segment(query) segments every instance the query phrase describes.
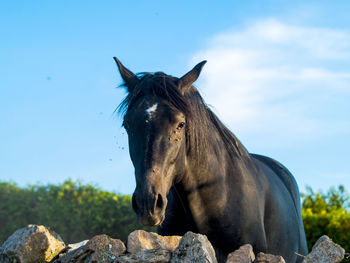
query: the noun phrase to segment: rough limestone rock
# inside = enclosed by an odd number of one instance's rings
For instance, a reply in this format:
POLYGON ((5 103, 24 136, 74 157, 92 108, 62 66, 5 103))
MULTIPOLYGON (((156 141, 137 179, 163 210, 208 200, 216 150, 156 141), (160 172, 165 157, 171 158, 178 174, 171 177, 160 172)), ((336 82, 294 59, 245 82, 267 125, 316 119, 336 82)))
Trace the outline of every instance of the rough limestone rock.
POLYGON ((86 245, 87 244, 89 240, 85 240, 77 243, 71 244, 70 244, 65 248, 69 251, 67 252, 74 250, 75 250, 81 247, 86 245))
POLYGON ((314 245, 310 254, 306 256, 304 260, 303 259, 303 263, 336 263, 341 261, 344 257, 345 251, 342 247, 337 244, 336 244, 327 236, 325 235, 321 237, 318 240, 314 245))
POLYGON ((212 246, 205 235, 200 234, 196 234, 192 232, 187 232, 182 238, 179 245, 173 253, 173 256, 170 263, 213 263, 217 263, 217 260, 215 256, 215 252, 212 246))
POLYGON ((56 263, 63 263, 72 262, 74 257, 78 258, 83 252, 83 248, 89 240, 85 240, 78 243, 70 244, 55 257, 53 262, 56 263))
POLYGON ((252 246, 249 244, 248 244, 241 246, 239 249, 233 252, 228 255, 226 263, 251 263, 254 261, 255 257, 252 246))
POLYGON ((118 257, 115 262, 118 263, 166 263, 170 262, 172 252, 170 250, 160 249, 152 249, 150 250, 146 250, 139 252, 135 254, 128 254, 118 257))
POLYGON ((92 262, 105 263, 111 262, 118 257, 126 252, 126 248, 124 244, 121 240, 117 239, 113 239, 106 235, 98 235, 94 237, 83 247, 85 252, 93 251, 93 252, 89 258, 89 260, 85 260, 84 263, 94 263, 92 262))
POLYGON ((127 247, 127 251, 130 253, 136 253, 147 250, 152 249, 160 249, 174 251, 179 244, 181 236, 162 236, 155 233, 143 231, 144 230, 135 230, 128 236, 127 247))
POLYGON ((257 263, 285 263, 285 261, 282 256, 267 254, 263 254, 265 253, 262 252, 258 253, 254 262, 257 263))
POLYGON ((30 225, 14 232, 3 244, 0 249, 0 262, 3 263, 13 262, 20 263, 39 263, 50 262, 59 252, 65 248, 65 245, 61 238, 58 234, 42 225, 30 225))
MULTIPOLYGON (((114 262, 118 257, 126 252, 126 248, 124 244, 121 240, 117 239, 113 239, 106 235, 97 235, 90 240, 84 245, 77 248, 62 256, 55 260, 54 263, 109 263, 114 262)), ((76 245, 79 246, 79 243, 76 245)))

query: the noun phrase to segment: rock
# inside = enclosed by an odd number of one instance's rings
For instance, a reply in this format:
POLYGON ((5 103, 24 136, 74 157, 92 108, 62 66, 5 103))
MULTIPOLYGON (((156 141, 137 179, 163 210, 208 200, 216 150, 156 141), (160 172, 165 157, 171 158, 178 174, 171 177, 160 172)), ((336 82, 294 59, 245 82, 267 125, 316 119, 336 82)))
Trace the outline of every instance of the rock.
POLYGON ((179 246, 178 246, 173 253, 173 256, 170 263, 213 263, 217 263, 217 260, 215 256, 215 252, 211 244, 205 235, 200 234, 196 234, 192 232, 188 232, 181 238, 179 246))
POLYGON ((249 244, 248 244, 241 246, 239 249, 233 252, 228 255, 226 263, 250 263, 254 261, 255 257, 252 246, 249 244))
POLYGON ((305 257, 302 263, 336 263, 341 261, 344 257, 345 251, 342 247, 337 244, 336 244, 327 236, 325 235, 320 237, 314 245, 310 254, 305 257))
POLYGON ((55 257, 53 262, 56 263, 70 262, 75 255, 78 258, 83 252, 83 248, 89 240, 85 240, 78 243, 70 244, 55 257))
POLYGON ((128 254, 118 257, 115 262, 118 263, 166 263, 170 262, 172 252, 170 250, 160 249, 152 249, 150 250, 146 250, 139 252, 135 254, 128 254))
POLYGON ((262 252, 258 253, 254 262, 257 263, 285 263, 285 261, 282 256, 267 254, 263 254, 265 253, 262 252))
POLYGON ((109 263, 114 262, 118 257, 126 252, 126 248, 124 244, 121 240, 117 239, 113 239, 106 235, 97 235, 90 240, 84 245, 79 247, 80 243, 76 244, 77 249, 73 250, 59 258, 54 261, 54 263, 109 263))
POLYGON ((126 248, 124 244, 121 240, 117 239, 113 239, 106 235, 98 235, 94 237, 83 247, 83 248, 85 252, 90 251, 94 252, 92 253, 89 261, 84 261, 84 263, 96 262, 101 263, 110 262, 110 261, 115 259, 126 252, 126 248))
POLYGON ((67 247, 68 251, 76 250, 77 249, 81 247, 86 245, 89 240, 85 240, 77 243, 71 244, 70 243, 67 247))
POLYGON ((173 251, 179 244, 181 236, 162 236, 155 233, 143 231, 144 230, 136 230, 129 234, 127 244, 127 251, 130 253, 136 253, 147 250, 152 249, 160 249, 173 251))
POLYGON ((62 239, 58 234, 46 227, 41 225, 30 225, 14 232, 3 244, 0 249, 0 262, 3 263, 11 262, 24 263, 39 263, 50 262, 59 252, 65 248, 65 245, 62 239))

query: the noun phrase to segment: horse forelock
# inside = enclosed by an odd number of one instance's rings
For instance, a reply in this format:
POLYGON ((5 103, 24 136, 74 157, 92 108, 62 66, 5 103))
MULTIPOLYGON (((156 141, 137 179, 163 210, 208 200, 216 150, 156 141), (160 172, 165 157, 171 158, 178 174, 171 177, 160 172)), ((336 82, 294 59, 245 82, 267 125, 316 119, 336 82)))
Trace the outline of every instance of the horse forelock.
MULTIPOLYGON (((121 114, 124 115, 132 108, 139 99, 150 95, 154 96, 166 101, 171 105, 185 114, 188 114, 189 112, 188 106, 186 101, 177 87, 178 83, 178 78, 168 75, 167 75, 162 72, 157 72, 152 74, 150 73, 139 73, 137 74, 140 80, 139 84, 134 88, 132 92, 128 93, 116 110, 121 114)), ((126 87, 125 82, 120 87, 126 87)))

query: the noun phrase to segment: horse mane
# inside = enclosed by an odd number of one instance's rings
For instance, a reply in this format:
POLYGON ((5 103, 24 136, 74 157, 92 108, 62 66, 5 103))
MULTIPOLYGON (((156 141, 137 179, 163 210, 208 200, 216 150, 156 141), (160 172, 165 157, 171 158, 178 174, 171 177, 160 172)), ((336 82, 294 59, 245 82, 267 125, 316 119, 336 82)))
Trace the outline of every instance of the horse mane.
MULTIPOLYGON (((217 130, 220 138, 214 140, 222 140, 229 155, 233 159, 238 158, 242 158, 246 159, 249 155, 245 148, 234 135, 219 119, 210 109, 194 86, 183 95, 178 87, 178 78, 166 74, 162 72, 153 73, 137 73, 140 80, 139 84, 130 92, 125 97, 116 110, 123 116, 129 111, 139 99, 146 95, 152 95, 165 100, 171 105, 185 114, 186 118, 186 136, 187 152, 196 157, 195 159, 199 161, 207 148, 210 144, 216 146, 215 150, 217 155, 223 151, 219 146, 220 144, 213 142, 213 129, 217 130)), ((120 87, 127 87, 124 82, 120 87)))

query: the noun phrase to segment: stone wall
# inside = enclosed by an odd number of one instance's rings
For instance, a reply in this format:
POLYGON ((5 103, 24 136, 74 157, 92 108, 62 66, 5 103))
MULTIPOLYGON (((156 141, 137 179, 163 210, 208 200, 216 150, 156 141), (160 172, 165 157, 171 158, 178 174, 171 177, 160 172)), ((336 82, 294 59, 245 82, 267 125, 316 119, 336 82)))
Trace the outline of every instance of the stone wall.
MULTIPOLYGON (((56 263, 131 263, 138 262, 178 263, 182 262, 189 263, 216 263, 215 251, 205 235, 188 232, 183 236, 161 236, 155 233, 146 232, 142 230, 137 230, 131 233, 128 238, 126 245, 120 239, 114 239, 106 235, 98 235, 93 237, 89 240, 82 241, 78 243, 66 245, 59 235, 45 226, 31 225, 16 231, 4 242, 0 248, 0 263, 43 263, 47 262, 56 263)), ((322 236, 315 244, 310 254, 306 256, 302 255, 297 255, 303 258, 303 263, 332 263, 340 262, 344 257, 345 250, 339 246, 326 236, 322 236)), ((254 255, 251 244, 247 244, 229 254, 226 263, 282 263, 286 261, 280 256, 261 253, 254 255)))

